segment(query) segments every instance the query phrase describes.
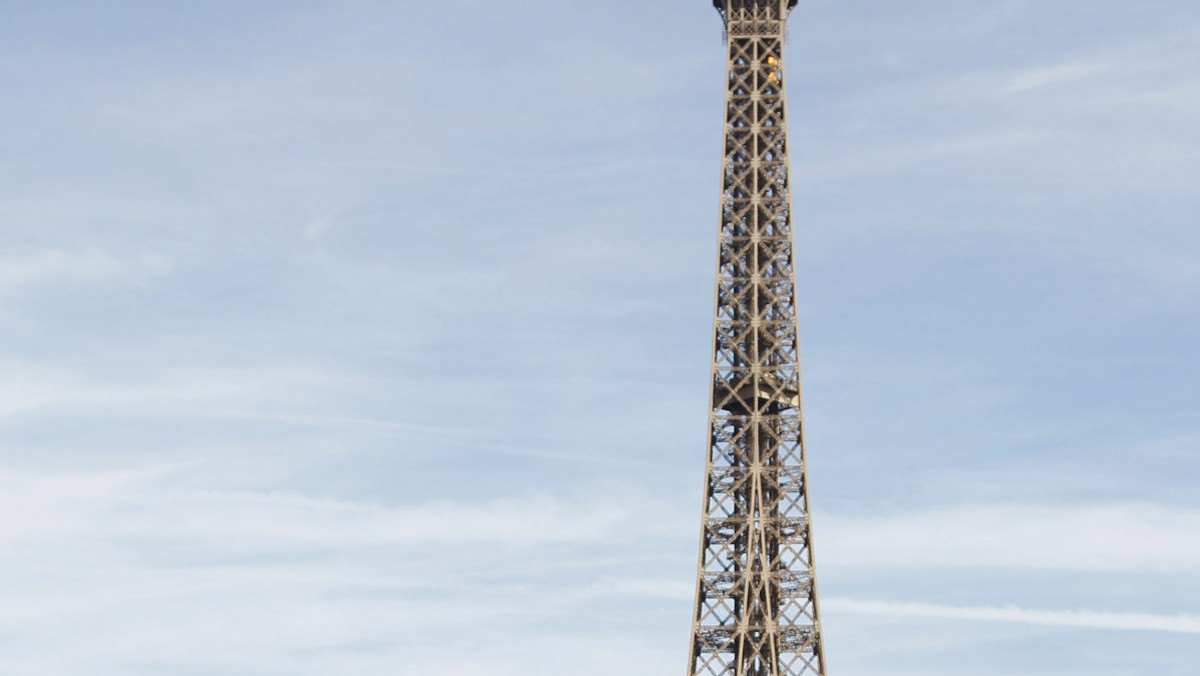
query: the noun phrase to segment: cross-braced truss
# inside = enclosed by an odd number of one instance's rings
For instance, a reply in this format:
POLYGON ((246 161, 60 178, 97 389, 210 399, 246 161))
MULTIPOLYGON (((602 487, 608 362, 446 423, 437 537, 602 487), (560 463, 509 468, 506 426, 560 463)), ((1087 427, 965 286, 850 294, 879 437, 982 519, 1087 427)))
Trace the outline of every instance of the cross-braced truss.
POLYGON ((826 676, 811 541, 801 399, 782 54, 786 17, 795 0, 714 0, 725 21, 729 57, 720 246, 717 276, 710 448, 689 676, 826 676))

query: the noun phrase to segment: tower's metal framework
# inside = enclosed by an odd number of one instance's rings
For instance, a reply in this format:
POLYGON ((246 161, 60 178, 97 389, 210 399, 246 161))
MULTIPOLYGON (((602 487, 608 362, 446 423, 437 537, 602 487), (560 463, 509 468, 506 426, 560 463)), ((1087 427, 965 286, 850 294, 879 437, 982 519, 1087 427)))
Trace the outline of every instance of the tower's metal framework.
POLYGON ((689 676, 826 676, 813 556, 802 410, 782 49, 787 16, 798 0, 713 0, 724 20, 728 57, 719 257, 717 273, 710 425, 704 511, 689 676))

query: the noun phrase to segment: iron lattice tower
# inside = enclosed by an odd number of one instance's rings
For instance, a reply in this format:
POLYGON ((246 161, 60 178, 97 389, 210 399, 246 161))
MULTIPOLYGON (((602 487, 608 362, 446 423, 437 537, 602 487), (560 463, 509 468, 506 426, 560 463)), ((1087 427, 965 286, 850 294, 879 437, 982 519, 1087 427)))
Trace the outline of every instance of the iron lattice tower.
POLYGON ((710 423, 711 433, 689 676, 824 676, 826 672, 813 558, 802 410, 782 50, 787 16, 798 0, 713 0, 724 20, 728 59, 720 240, 717 276, 710 423))

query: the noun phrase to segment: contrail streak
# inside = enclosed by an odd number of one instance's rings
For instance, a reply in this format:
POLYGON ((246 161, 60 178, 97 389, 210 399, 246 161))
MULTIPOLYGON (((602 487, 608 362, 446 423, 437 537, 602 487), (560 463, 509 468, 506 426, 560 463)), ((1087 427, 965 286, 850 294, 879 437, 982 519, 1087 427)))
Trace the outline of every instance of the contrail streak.
POLYGON ((1180 633, 1200 633, 1200 616, 1183 614, 1169 615, 1137 613, 1100 612, 1087 610, 1059 611, 1024 609, 1015 606, 991 607, 965 607, 918 603, 902 603, 832 598, 822 600, 822 607, 833 612, 898 617, 916 617, 989 621, 1100 629, 1144 630, 1180 633))

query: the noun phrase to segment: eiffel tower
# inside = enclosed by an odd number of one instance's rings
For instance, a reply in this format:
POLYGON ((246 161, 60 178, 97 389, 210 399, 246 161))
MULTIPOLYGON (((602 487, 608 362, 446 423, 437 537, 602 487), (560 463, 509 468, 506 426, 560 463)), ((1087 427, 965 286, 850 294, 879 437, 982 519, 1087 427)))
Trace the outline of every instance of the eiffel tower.
POLYGON ((813 555, 802 413, 784 81, 783 47, 787 16, 798 0, 713 0, 724 21, 728 60, 719 251, 716 287, 710 426, 703 525, 688 676, 824 676, 826 672, 813 555))

